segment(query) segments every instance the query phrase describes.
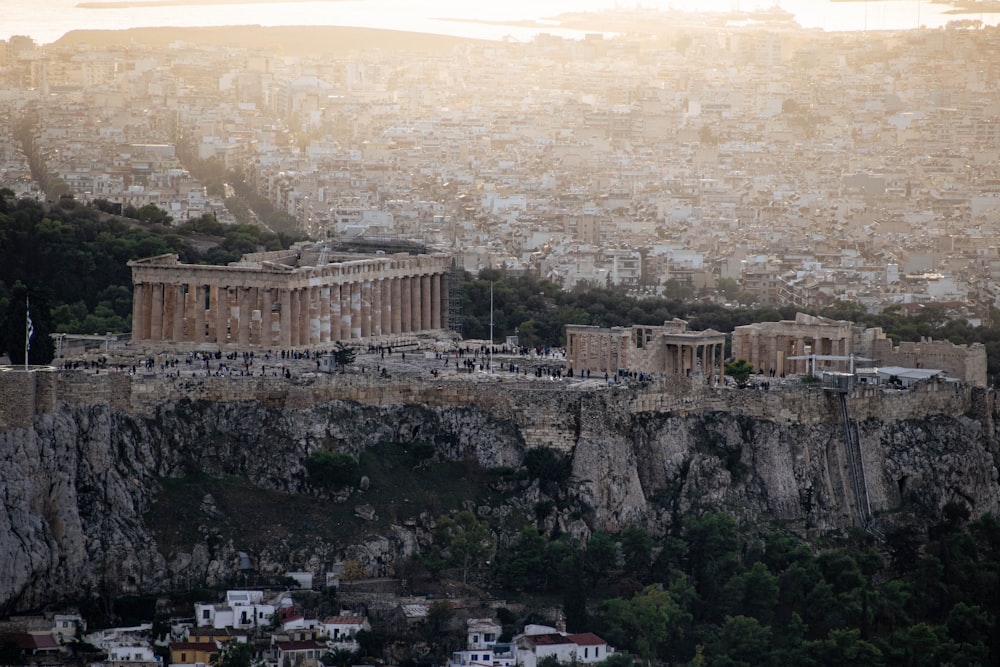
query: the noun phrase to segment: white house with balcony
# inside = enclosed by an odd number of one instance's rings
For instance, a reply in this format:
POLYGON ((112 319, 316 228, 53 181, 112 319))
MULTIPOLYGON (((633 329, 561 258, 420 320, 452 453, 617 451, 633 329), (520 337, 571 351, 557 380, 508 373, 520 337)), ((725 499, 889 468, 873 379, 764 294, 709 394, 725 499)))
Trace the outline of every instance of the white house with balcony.
POLYGON ((226 594, 226 601, 222 603, 195 603, 195 613, 198 626, 210 626, 219 629, 229 627, 244 629, 261 626, 269 624, 276 609, 275 605, 265 602, 263 591, 230 590, 226 594))
POLYGON ((497 642, 502 632, 502 626, 491 619, 468 619, 467 624, 467 646, 465 650, 453 652, 448 667, 513 667, 516 663, 516 657, 513 647, 510 643, 497 642))
POLYGON ((353 650, 357 648, 356 636, 361 630, 370 631, 371 628, 366 616, 344 613, 338 615, 325 618, 321 624, 324 634, 328 639, 331 646, 353 650))

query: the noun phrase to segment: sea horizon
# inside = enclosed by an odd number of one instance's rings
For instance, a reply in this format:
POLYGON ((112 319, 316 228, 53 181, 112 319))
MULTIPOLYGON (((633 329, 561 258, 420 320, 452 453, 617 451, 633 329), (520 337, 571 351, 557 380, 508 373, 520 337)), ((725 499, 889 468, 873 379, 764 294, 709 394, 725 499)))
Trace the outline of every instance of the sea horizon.
POLYGON ((972 19, 991 26, 1000 23, 999 12, 948 13, 953 7, 926 0, 790 0, 758 2, 743 0, 659 0, 634 2, 619 0, 513 0, 485 5, 454 0, 431 0, 419 3, 392 0, 214 0, 207 2, 173 0, 7 0, 0 29, 0 40, 23 34, 42 44, 53 43, 70 31, 166 27, 291 26, 329 26, 371 28, 492 40, 511 39, 527 41, 542 32, 580 38, 586 31, 561 28, 550 20, 566 12, 595 12, 614 8, 631 9, 725 12, 764 10, 775 5, 790 13, 801 28, 838 32, 900 30, 942 27, 954 20, 972 19), (543 22, 536 25, 524 25, 533 21, 543 22))

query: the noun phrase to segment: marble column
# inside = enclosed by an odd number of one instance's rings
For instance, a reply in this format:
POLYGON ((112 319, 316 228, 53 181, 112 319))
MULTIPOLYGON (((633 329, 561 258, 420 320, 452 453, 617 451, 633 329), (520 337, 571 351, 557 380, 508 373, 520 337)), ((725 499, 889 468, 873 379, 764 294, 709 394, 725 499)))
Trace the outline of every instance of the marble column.
POLYGON ((433 315, 432 296, 431 279, 431 275, 423 275, 420 280, 421 284, 421 306, 422 328, 427 331, 438 327, 433 323, 433 315))
POLYGON ((162 337, 163 311, 163 283, 154 283, 152 286, 152 297, 150 303, 150 340, 159 341, 162 337))
POLYGON ((441 316, 442 312, 441 303, 441 274, 435 274, 430 277, 431 283, 431 292, 430 296, 431 308, 431 329, 441 329, 445 328, 442 322, 441 316))
POLYGON ((306 287, 299 290, 300 309, 299 310, 299 334, 300 346, 304 346, 310 343, 311 330, 310 305, 310 288, 306 287))
POLYGON ((403 309, 401 292, 402 284, 400 278, 396 277, 390 280, 391 303, 390 311, 391 323, 391 333, 395 335, 402 333, 402 315, 403 309))
POLYGON ((320 328, 319 343, 330 343, 331 329, 330 300, 331 290, 329 286, 323 286, 319 288, 319 308, 320 328))
POLYGON ((346 282, 341 285, 340 291, 341 295, 340 307, 341 309, 341 318, 340 339, 345 340, 350 340, 352 336, 351 294, 351 282, 346 282))
POLYGON ((170 341, 173 331, 173 324, 175 313, 175 285, 167 283, 163 285, 163 315, 161 335, 161 340, 170 341))
POLYGON ((215 328, 216 342, 220 347, 226 344, 228 340, 228 325, 229 319, 228 306, 228 288, 224 286, 213 286, 213 290, 215 311, 215 328))
POLYGON ((321 343, 321 329, 322 317, 321 319, 320 288, 317 286, 312 286, 306 290, 308 305, 309 329, 309 335, 308 340, 310 345, 315 345, 321 343))
POLYGON ((372 284, 370 280, 366 279, 361 283, 361 337, 368 339, 372 334, 372 284))
POLYGON ((330 315, 330 338, 331 342, 341 340, 342 336, 341 331, 341 297, 339 284, 334 284, 330 286, 330 301, 329 305, 330 315))
POLYGON ((411 285, 411 279, 407 277, 400 278, 401 302, 401 333, 407 333, 413 330, 411 319, 412 312, 411 305, 411 298, 412 294, 411 285))
POLYGON ((260 345, 266 348, 270 348, 273 344, 273 295, 272 288, 261 288, 260 292, 261 306, 260 345))
POLYGON ((278 347, 286 349, 291 345, 290 333, 291 335, 291 304, 290 293, 287 288, 280 288, 278 294, 278 305, 279 309, 278 318, 278 347))
POLYGON ((410 318, 412 331, 417 331, 422 330, 423 326, 421 296, 422 296, 421 283, 421 278, 418 276, 411 276, 410 280, 411 290, 411 313, 410 318))
POLYGON ((297 347, 301 344, 301 299, 300 290, 294 289, 290 291, 291 310, 290 319, 290 342, 292 347, 297 347))
POLYGON ((725 372, 725 343, 720 343, 718 346, 718 381, 720 385, 724 385, 725 379, 724 380, 725 372))
POLYGON ((382 279, 371 280, 371 308, 372 312, 371 323, 371 335, 376 337, 381 335, 382 331, 382 279))
POLYGON ((381 335, 388 335, 392 333, 392 298, 391 287, 392 279, 386 279, 380 280, 381 292, 380 300, 381 304, 381 335))
POLYGON ((173 325, 171 335, 171 340, 178 342, 185 340, 184 332, 185 318, 185 287, 182 283, 174 286, 174 292, 173 325))
POLYGON ((250 337, 250 297, 248 289, 243 286, 235 287, 237 299, 236 311, 237 315, 234 320, 237 331, 236 339, 240 347, 244 348, 249 345, 250 337))
POLYGON ((362 296, 361 292, 362 288, 360 281, 351 283, 350 301, 351 323, 351 339, 359 339, 362 337, 362 296))
POLYGON ((143 339, 144 320, 145 310, 145 285, 142 283, 136 283, 133 287, 133 304, 132 327, 132 333, 131 340, 135 342, 143 339))
POLYGON ((192 340, 198 343, 204 342, 206 338, 206 329, 205 325, 206 313, 206 294, 207 290, 206 286, 202 284, 197 284, 194 290, 194 330, 192 336, 192 340))

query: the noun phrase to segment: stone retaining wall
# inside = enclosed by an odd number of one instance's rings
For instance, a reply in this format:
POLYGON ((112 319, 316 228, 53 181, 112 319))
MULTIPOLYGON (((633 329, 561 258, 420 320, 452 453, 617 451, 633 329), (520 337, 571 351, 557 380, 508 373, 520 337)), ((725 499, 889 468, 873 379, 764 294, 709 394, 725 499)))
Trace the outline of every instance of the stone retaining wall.
MULTIPOLYGON (((695 382, 676 382, 637 386, 509 378, 424 380, 379 378, 375 376, 319 374, 288 379, 280 377, 225 377, 177 378, 109 371, 11 370, 0 371, 0 430, 31 426, 35 415, 53 412, 59 401, 81 405, 107 404, 116 410, 137 414, 151 414, 157 406, 186 400, 226 402, 258 401, 277 408, 306 409, 313 405, 342 399, 372 406, 415 404, 437 407, 474 405, 518 424, 528 446, 549 446, 568 452, 575 446, 583 410, 602 410, 608 423, 629 413, 670 412, 681 415, 709 412, 726 412, 770 421, 812 424, 840 420, 839 406, 833 395, 816 386, 777 383, 768 389, 712 387, 695 382), (600 408, 594 408, 594 397, 600 397, 600 408)), ((848 399, 852 419, 894 421, 935 414, 988 416, 1000 409, 999 397, 992 391, 952 383, 929 381, 906 390, 860 386, 848 399)))

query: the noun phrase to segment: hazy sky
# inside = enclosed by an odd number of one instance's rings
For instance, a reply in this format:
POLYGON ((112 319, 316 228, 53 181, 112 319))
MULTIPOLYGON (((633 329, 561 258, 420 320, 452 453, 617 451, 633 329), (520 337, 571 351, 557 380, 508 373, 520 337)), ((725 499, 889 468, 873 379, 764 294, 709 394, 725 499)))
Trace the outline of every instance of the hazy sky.
MULTIPOLYGON (((491 2, 484 0, 326 0, 274 2, 219 0, 213 5, 193 5, 177 0, 171 6, 157 0, 150 6, 147 0, 129 0, 131 5, 96 9, 79 7, 80 0, 2 0, 3 17, 0 21, 0 39, 16 34, 26 34, 43 43, 51 42, 72 29, 124 28, 150 26, 211 26, 241 24, 274 25, 334 25, 385 28, 499 39, 508 33, 517 38, 531 38, 531 31, 441 21, 442 18, 495 21, 541 19, 570 11, 591 11, 616 7, 629 8, 639 7, 696 11, 721 11, 765 9, 776 4, 771 0, 514 0, 491 2)), ((952 19, 961 17, 943 14, 949 7, 926 0, 857 0, 853 2, 832 2, 828 0, 780 0, 779 7, 792 12, 803 27, 831 30, 860 30, 909 29, 923 25, 937 27, 952 19)), ((965 16, 996 24, 1000 14, 983 12, 965 16)))

